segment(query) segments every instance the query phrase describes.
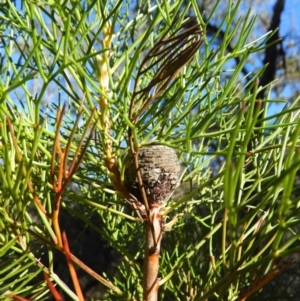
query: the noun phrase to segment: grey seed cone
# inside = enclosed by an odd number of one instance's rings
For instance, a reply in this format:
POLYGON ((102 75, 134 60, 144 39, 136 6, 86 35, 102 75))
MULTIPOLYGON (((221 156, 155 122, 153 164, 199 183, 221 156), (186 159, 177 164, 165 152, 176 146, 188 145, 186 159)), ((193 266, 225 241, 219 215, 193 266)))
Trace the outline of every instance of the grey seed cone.
MULTIPOLYGON (((180 167, 179 161, 176 152, 171 148, 161 145, 152 145, 150 146, 139 148, 139 166, 142 179, 147 198, 149 204, 163 204, 175 189, 177 185, 179 177, 180 167)), ((125 183, 130 192, 142 203, 142 198, 140 192, 133 159, 134 158, 130 158, 125 169, 125 183)))

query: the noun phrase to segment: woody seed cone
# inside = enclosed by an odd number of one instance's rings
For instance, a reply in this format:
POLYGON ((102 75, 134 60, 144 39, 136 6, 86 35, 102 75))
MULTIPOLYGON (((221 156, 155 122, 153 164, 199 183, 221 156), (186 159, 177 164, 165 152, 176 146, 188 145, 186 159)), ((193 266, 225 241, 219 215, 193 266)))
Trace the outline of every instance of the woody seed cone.
MULTIPOLYGON (((177 186, 179 177, 180 167, 179 161, 175 150, 163 145, 151 145, 139 149, 138 158, 140 171, 147 199, 149 205, 155 205, 153 204, 161 205, 165 202, 177 186)), ((142 198, 140 192, 134 164, 133 158, 130 158, 125 170, 125 183, 130 192, 142 203, 142 198)))

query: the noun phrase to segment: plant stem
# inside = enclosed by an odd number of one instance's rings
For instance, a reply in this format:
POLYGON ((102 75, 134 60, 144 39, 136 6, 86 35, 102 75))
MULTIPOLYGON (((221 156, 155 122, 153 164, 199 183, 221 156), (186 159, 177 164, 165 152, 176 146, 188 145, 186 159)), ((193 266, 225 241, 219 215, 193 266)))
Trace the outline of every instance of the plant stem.
POLYGON ((157 301, 158 290, 159 288, 158 276, 159 264, 160 248, 163 230, 162 216, 159 211, 161 206, 154 206, 156 205, 150 207, 149 220, 145 221, 145 233, 146 235, 145 240, 146 242, 145 247, 144 270, 143 289, 144 287, 143 301, 157 301))

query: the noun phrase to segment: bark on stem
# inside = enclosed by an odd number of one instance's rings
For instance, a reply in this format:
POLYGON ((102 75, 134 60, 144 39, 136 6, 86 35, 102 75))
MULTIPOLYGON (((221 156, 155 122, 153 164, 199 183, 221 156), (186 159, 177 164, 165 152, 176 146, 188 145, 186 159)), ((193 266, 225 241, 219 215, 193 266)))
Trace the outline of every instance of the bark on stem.
POLYGON ((158 301, 158 292, 159 286, 158 279, 160 248, 162 238, 163 228, 162 218, 159 211, 161 206, 154 206, 156 205, 150 207, 149 220, 145 222, 145 229, 146 237, 144 265, 144 270, 143 289, 144 287, 143 300, 146 301, 158 301))

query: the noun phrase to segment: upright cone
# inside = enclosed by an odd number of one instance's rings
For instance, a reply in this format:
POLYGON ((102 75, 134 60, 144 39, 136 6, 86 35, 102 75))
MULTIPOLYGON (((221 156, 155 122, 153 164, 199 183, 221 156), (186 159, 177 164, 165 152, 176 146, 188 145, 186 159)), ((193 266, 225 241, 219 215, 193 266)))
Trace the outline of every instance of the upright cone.
MULTIPOLYGON (((147 199, 149 205, 162 205, 168 198, 177 186, 179 178, 180 166, 178 158, 175 150, 163 145, 151 145, 139 149, 138 159, 139 163, 139 167, 147 199)), ((125 183, 130 192, 142 203, 142 198, 141 196, 134 163, 132 158, 129 159, 125 171, 125 183)))

